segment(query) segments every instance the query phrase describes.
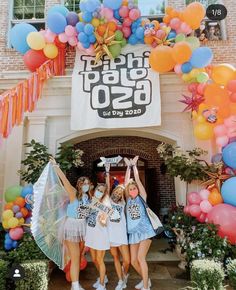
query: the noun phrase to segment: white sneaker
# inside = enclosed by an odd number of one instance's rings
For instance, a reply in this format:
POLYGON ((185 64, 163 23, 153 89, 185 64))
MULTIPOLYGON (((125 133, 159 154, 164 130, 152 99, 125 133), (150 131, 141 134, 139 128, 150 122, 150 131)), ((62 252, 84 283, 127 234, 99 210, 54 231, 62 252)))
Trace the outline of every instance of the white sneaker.
POLYGON ((141 290, 150 290, 150 288, 144 289, 146 288, 141 288, 141 290))
MULTIPOLYGON (((93 285, 93 289, 94 287, 95 289, 98 288, 99 284, 100 286, 100 278, 98 277, 96 281, 93 285)), ((104 283, 107 284, 108 283, 108 279, 106 274, 105 276, 104 283)))
POLYGON ((119 280, 119 281, 115 289, 116 290, 121 290, 126 288, 127 286, 125 282, 126 281, 119 280))
POLYGON ((104 282, 104 285, 99 284, 98 288, 96 289, 99 290, 106 290, 106 284, 104 282))
MULTIPOLYGON (((143 280, 135 286, 135 289, 142 289, 143 287, 143 280)), ((151 281, 149 278, 148 283, 148 288, 152 287, 151 286, 151 281)))
POLYGON ((130 274, 127 274, 123 273, 124 277, 124 281, 126 285, 128 281, 128 278, 130 274))

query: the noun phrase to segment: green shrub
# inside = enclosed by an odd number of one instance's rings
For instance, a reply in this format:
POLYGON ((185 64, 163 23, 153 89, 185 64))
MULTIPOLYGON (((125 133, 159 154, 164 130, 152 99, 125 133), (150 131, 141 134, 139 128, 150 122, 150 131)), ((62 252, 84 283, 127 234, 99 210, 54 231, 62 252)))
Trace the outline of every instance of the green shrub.
POLYGON ((6 282, 8 270, 8 262, 5 261, 0 259, 0 290, 5 290, 6 288, 6 282))
POLYGON ((229 278, 230 284, 233 288, 234 289, 236 289, 236 259, 232 260, 229 260, 231 261, 227 264, 226 268, 227 274, 229 278))
POLYGON ((191 273, 191 281, 193 285, 192 289, 201 290, 220 290, 224 289, 223 283, 225 275, 224 276, 224 271, 221 263, 210 260, 205 259, 203 260, 196 260, 192 262, 190 275, 191 273))
POLYGON ((24 269, 25 271, 25 275, 24 279, 15 282, 16 287, 15 290, 47 290, 48 288, 48 261, 29 261, 27 262, 21 263, 21 265, 24 269))

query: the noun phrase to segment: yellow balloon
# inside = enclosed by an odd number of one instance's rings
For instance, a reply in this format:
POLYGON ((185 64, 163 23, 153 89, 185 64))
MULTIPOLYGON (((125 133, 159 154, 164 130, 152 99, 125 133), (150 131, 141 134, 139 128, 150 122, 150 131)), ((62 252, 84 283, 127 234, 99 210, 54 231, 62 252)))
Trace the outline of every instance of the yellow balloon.
POLYGON ((205 122, 203 123, 198 123, 194 128, 194 136, 198 139, 203 140, 207 140, 212 138, 214 133, 213 131, 213 127, 212 126, 205 122))
POLYGON ((3 220, 2 224, 4 229, 9 229, 8 221, 4 220, 3 220))
POLYGON ((192 111, 192 117, 194 120, 198 117, 198 113, 196 111, 192 111))
POLYGON ((220 85, 227 85, 227 83, 231 80, 235 79, 235 69, 232 65, 226 64, 221 64, 213 67, 211 77, 214 82, 220 85))
POLYGON ((12 210, 5 210, 4 212, 3 210, 2 217, 4 220, 8 220, 14 216, 14 214, 12 210))
POLYGON ((25 222, 24 218, 20 218, 19 220, 18 218, 19 225, 21 225, 25 223, 25 222))
POLYGON ((191 78, 192 77, 188 74, 184 74, 182 75, 182 79, 184 82, 188 82, 191 78))
POLYGON ((19 224, 19 222, 17 218, 13 217, 9 219, 8 222, 9 228, 14 228, 18 226, 19 224))
POLYGON ((197 120, 198 123, 204 123, 206 121, 204 117, 202 115, 198 115, 197 120))
POLYGON ((58 53, 58 49, 56 45, 52 44, 46 44, 45 48, 43 49, 45 56, 51 59, 55 59, 53 58, 57 57, 58 53))
POLYGON ((91 23, 94 27, 98 27, 100 24, 100 23, 99 19, 95 18, 93 18, 91 22, 91 23))
POLYGON ((30 32, 27 37, 27 42, 30 48, 36 50, 40 50, 44 48, 46 44, 46 43, 42 34, 38 32, 30 32))

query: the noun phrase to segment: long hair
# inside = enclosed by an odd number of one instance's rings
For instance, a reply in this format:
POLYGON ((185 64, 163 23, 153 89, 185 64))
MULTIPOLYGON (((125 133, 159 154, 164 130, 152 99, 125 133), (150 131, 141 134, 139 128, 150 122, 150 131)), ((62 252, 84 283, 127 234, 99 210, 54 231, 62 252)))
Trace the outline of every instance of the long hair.
POLYGON ((120 184, 118 185, 112 190, 111 195, 112 197, 112 195, 117 189, 121 189, 122 191, 122 200, 120 201, 125 202, 126 196, 126 191, 124 186, 120 184))
POLYGON ((135 185, 137 188, 139 193, 139 188, 137 183, 135 183, 137 182, 132 179, 131 178, 125 188, 126 198, 126 200, 129 196, 129 188, 131 185, 135 185))
POLYGON ((101 186, 105 188, 104 194, 101 200, 101 203, 103 201, 108 194, 108 189, 107 184, 103 183, 98 183, 95 189, 94 188, 93 196, 95 191, 97 191, 95 190, 101 186))
POLYGON ((82 187, 85 180, 88 180, 89 182, 89 189, 88 193, 90 198, 92 194, 91 191, 92 193, 92 184, 89 178, 84 176, 79 178, 78 179, 76 185, 77 193, 76 195, 77 199, 81 199, 83 195, 82 187))

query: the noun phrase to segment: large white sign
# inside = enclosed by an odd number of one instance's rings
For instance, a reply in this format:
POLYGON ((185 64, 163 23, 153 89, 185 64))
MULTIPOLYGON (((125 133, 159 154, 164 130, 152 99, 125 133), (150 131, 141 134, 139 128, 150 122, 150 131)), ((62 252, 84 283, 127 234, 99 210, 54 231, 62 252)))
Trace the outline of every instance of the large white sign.
POLYGON ((127 45, 120 56, 114 60, 111 60, 107 57, 94 66, 94 57, 84 55, 77 51, 72 80, 71 122, 71 130, 83 130, 95 128, 122 128, 156 126, 161 125, 161 112, 160 91, 159 74, 153 71, 149 65, 149 57, 150 51, 148 47, 144 45, 139 45, 133 46, 127 45))

